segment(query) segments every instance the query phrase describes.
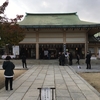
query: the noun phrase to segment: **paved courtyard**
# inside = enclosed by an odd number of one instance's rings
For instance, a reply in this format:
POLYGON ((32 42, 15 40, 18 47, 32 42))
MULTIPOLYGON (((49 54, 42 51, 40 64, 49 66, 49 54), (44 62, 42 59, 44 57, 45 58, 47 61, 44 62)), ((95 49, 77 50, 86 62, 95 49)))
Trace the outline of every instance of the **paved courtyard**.
MULTIPOLYGON (((39 90, 36 88, 55 88, 54 94, 55 92, 55 99, 53 100, 100 100, 100 94, 91 86, 75 72, 81 70, 85 70, 85 63, 84 65, 82 61, 80 65, 83 66, 82 69, 78 69, 76 64, 74 64, 71 66, 59 66, 58 64, 58 60, 27 60, 29 70, 28 70, 14 81, 13 90, 11 91, 6 91, 5 88, 1 89, 0 92, 0 100, 40 100, 39 97, 39 90)), ((20 60, 13 60, 13 61, 16 65, 16 69, 22 69, 22 65, 20 60)), ((96 67, 92 69, 92 71, 93 71, 97 70, 96 67)), ((99 71, 100 70, 99 67, 98 69, 99 71)))

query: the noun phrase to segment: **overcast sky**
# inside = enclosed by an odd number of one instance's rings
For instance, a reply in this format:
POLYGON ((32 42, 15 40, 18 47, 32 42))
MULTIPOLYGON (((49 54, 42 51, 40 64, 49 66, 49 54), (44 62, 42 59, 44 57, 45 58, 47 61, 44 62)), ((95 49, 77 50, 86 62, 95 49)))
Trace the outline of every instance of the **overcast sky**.
MULTIPOLYGON (((6 14, 8 18, 15 18, 17 14, 25 15, 27 13, 25 12, 30 13, 70 13, 77 12, 77 14, 81 20, 85 21, 94 22, 100 23, 100 0, 9 0, 9 3, 7 8, 6 9, 6 14)), ((1 5, 7 0, 0 0, 0 5, 1 5)))

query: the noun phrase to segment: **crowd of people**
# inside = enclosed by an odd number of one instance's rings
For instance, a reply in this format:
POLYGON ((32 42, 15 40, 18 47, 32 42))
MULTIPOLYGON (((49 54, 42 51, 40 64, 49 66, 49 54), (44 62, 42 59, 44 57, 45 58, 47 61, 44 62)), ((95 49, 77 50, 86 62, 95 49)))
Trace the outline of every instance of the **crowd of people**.
MULTIPOLYGON (((59 52, 59 65, 63 65, 61 66, 68 65, 72 65, 73 64, 72 59, 73 61, 73 56, 71 52, 66 52, 64 55, 64 52, 59 52)), ((88 51, 85 58, 86 68, 87 69, 91 69, 91 56, 92 56, 90 51, 88 51)), ((77 52, 76 57, 76 61, 77 59, 76 63, 78 64, 78 68, 82 68, 80 66, 80 61, 79 63, 80 59, 80 56, 77 52)))
POLYGON ((73 56, 71 52, 66 52, 64 55, 64 52, 59 52, 59 65, 63 65, 62 66, 70 64, 68 65, 72 65, 72 62, 73 56))

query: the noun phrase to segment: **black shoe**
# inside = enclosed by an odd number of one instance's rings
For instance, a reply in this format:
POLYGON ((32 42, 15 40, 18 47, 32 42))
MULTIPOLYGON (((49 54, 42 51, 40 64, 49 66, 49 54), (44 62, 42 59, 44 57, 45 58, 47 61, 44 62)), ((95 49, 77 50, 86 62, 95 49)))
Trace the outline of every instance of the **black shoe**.
POLYGON ((12 90, 13 90, 13 88, 9 89, 12 90))

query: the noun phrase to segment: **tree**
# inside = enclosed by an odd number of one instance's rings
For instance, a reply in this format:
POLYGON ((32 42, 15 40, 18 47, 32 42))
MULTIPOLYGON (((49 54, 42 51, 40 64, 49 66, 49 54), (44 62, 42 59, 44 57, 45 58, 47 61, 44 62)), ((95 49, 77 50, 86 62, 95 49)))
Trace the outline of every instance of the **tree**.
POLYGON ((0 7, 0 47, 4 46, 7 48, 5 50, 7 51, 5 51, 8 55, 9 52, 8 45, 16 45, 17 44, 24 39, 25 35, 24 33, 24 29, 20 27, 17 23, 23 16, 24 15, 17 15, 16 18, 12 19, 7 18, 4 12, 9 3, 8 0, 6 0, 0 7))
POLYGON ((20 28, 18 24, 11 25, 8 23, 4 24, 2 26, 1 33, 2 31, 1 36, 1 40, 3 44, 5 45, 6 44, 16 45, 17 44, 24 39, 25 34, 23 33, 23 29, 21 27, 20 28), (3 42, 4 42, 5 43, 3 43, 3 42))
POLYGON ((5 14, 4 13, 5 10, 8 5, 9 1, 8 3, 8 0, 4 2, 2 6, 0 6, 0 37, 1 41, 0 39, 0 45, 4 46, 4 45, 8 44, 12 45, 16 45, 17 44, 24 39, 25 35, 24 33, 24 29, 20 27, 17 23, 20 19, 21 21, 21 17, 22 19, 23 15, 17 15, 16 18, 12 19, 6 18, 5 14))

